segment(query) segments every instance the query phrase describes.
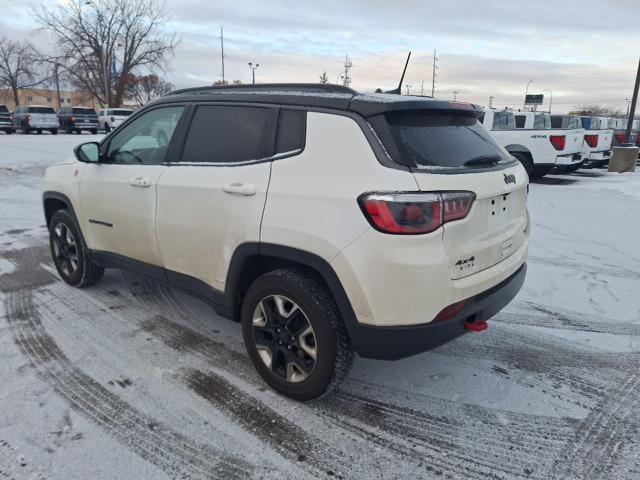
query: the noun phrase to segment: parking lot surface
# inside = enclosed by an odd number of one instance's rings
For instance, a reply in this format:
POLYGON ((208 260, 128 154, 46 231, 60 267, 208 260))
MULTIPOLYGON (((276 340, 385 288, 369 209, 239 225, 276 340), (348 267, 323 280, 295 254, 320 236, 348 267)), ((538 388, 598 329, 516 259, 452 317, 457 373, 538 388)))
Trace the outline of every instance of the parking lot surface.
POLYGON ((208 305, 180 292, 133 274, 109 270, 100 284, 82 291, 61 283, 51 263, 40 197, 40 184, 45 167, 71 156, 73 145, 102 136, 78 135, 0 136, 0 479, 72 479, 351 478, 640 479, 640 174, 611 175, 602 170, 582 170, 571 176, 549 176, 530 186, 529 205, 533 219, 528 278, 516 300, 492 320, 486 333, 468 335, 428 353, 394 362, 357 359, 350 376, 336 394, 311 403, 297 403, 273 393, 256 374, 245 352, 239 325, 219 318, 208 305))

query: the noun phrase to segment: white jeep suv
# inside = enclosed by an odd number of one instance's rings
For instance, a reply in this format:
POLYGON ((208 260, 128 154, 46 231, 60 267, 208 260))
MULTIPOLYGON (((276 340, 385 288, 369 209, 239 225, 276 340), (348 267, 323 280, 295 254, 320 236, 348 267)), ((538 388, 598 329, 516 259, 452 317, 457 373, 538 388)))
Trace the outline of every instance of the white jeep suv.
POLYGON ((348 373, 355 352, 364 357, 390 360, 410 356, 440 345, 470 331, 485 330, 488 320, 515 296, 524 282, 530 223, 527 207, 528 178, 523 166, 498 145, 478 121, 483 110, 470 104, 387 94, 361 94, 344 87, 325 85, 257 85, 179 90, 143 108, 98 143, 91 142, 75 147, 76 160, 47 169, 43 197, 53 259, 61 277, 72 286, 85 287, 98 281, 107 267, 127 268, 187 290, 208 301, 220 315, 240 321, 248 354, 262 377, 276 390, 301 401, 318 397, 334 388, 348 373))

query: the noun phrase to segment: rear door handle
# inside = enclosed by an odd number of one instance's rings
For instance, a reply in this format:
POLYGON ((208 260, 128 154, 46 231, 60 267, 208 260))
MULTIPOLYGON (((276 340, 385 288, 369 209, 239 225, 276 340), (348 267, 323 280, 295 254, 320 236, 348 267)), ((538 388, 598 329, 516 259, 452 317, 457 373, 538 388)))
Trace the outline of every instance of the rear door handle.
POLYGON ((252 184, 237 182, 227 184, 223 186, 223 191, 227 193, 232 194, 246 196, 252 196, 256 194, 256 187, 252 184))
POLYGON ((148 177, 139 176, 132 178, 129 182, 131 186, 136 187, 147 188, 151 186, 151 182, 148 177))

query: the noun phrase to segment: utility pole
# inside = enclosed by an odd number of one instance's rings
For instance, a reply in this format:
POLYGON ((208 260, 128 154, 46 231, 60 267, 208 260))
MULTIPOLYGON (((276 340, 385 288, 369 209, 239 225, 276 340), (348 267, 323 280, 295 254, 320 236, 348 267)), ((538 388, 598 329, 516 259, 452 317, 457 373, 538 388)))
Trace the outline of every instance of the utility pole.
POLYGON ((348 87, 349 87, 350 83, 351 83, 351 79, 349 75, 349 71, 350 69, 353 65, 347 53, 345 57, 344 69, 344 73, 342 78, 343 82, 343 86, 348 87))
POLYGON ((57 98, 57 104, 59 110, 61 107, 60 88, 59 79, 59 75, 58 71, 59 65, 56 60, 56 64, 55 62, 54 67, 53 73, 55 85, 57 98))
POLYGON ((631 134, 633 123, 640 85, 640 61, 639 59, 638 67, 633 94, 631 101, 627 127, 626 132, 626 139, 628 143, 631 139, 631 134))
POLYGON ((252 84, 255 84, 255 71, 260 65, 256 63, 254 67, 253 62, 249 62, 248 65, 252 72, 252 84))
POLYGON ((421 91, 420 96, 424 96, 424 80, 422 80, 421 83, 421 91))
POLYGON ((626 98, 625 100, 627 103, 627 107, 626 116, 628 117, 630 109, 630 99, 626 98))
POLYGON ((222 85, 225 85, 225 66, 224 57, 225 59, 224 50, 223 27, 221 25, 220 29, 221 35, 220 34, 221 50, 221 65, 222 73, 221 71, 222 81, 222 85))
POLYGON ((433 58, 432 82, 432 95, 430 96, 434 97, 435 92, 436 76, 437 64, 438 59, 436 55, 436 49, 434 49, 433 58))
POLYGON ((490 96, 489 99, 489 108, 493 108, 492 104, 494 97, 495 96, 490 96))
POLYGON ((458 94, 461 92, 457 90, 454 90, 453 93, 453 101, 456 101, 457 95, 458 94))

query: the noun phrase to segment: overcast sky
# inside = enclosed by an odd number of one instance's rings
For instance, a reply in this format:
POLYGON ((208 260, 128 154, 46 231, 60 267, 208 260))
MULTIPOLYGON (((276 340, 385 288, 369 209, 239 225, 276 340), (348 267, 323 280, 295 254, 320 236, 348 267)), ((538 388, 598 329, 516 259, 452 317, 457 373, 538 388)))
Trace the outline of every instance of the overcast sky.
MULTIPOLYGON (((414 51, 404 84, 411 84, 411 93, 420 93, 422 80, 425 94, 431 92, 433 48, 437 48, 438 64, 436 97, 452 98, 454 89, 459 91, 458 99, 487 105, 489 96, 494 96, 494 106, 516 106, 522 102, 527 81, 534 80, 529 93, 543 93, 548 109, 549 90, 553 91, 553 111, 562 112, 584 103, 595 103, 626 109, 626 98, 631 96, 640 49, 640 0, 577 1, 493 0, 414 0, 326 0, 322 1, 288 0, 167 0, 172 19, 164 27, 177 33, 183 38, 165 76, 178 87, 201 86, 221 78, 219 28, 224 26, 227 79, 251 80, 248 62, 260 63, 256 76, 258 82, 317 82, 319 74, 326 71, 331 82, 336 82, 347 52, 354 63, 351 72, 353 88, 365 91, 396 87, 408 50, 414 51)), ((29 5, 38 0, 0 0, 0 32, 32 38, 42 50, 51 49, 47 36, 37 32, 29 14, 29 5)))

